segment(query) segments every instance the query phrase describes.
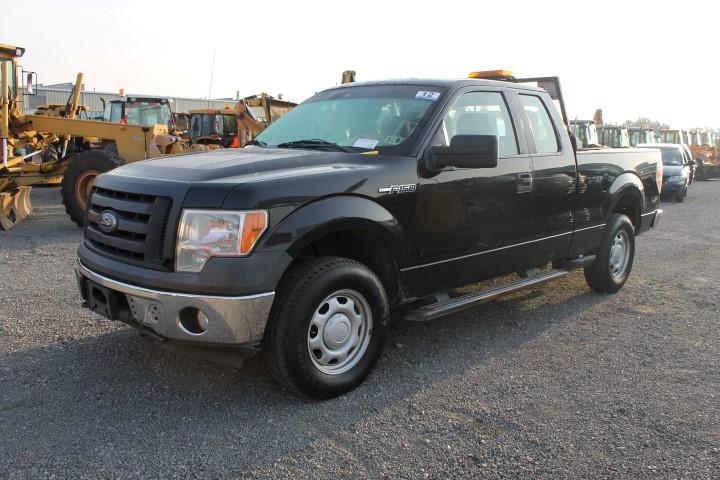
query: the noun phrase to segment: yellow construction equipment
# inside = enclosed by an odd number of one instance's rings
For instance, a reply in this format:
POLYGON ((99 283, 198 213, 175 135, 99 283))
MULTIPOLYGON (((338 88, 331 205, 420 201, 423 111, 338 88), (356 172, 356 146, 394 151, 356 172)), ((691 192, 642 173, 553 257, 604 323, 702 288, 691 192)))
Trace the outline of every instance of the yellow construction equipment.
POLYGON ((272 98, 265 93, 239 100, 233 109, 228 104, 222 109, 211 108, 190 110, 189 138, 192 143, 205 145, 211 148, 240 148, 244 146, 272 122, 295 107, 295 103, 272 98), (261 120, 252 113, 251 108, 261 109, 262 113, 261 120))
POLYGON ((184 150, 180 139, 170 136, 166 125, 130 125, 74 118, 81 109, 78 105, 83 76, 79 74, 63 115, 42 114, 24 115, 21 106, 22 96, 34 93, 34 73, 28 71, 26 79, 19 79, 21 70, 18 61, 25 49, 0 43, 1 90, 0 111, 0 139, 2 143, 2 164, 0 168, 0 228, 7 230, 32 213, 29 195, 31 185, 61 182, 63 203, 72 220, 82 227, 87 196, 96 176, 123 164, 171 153, 179 153, 184 150), (93 148, 85 141, 85 149, 68 156, 68 144, 73 137, 95 139, 102 148, 93 148), (27 84, 24 93, 21 82, 27 84))
POLYGON ((342 73, 341 82, 343 84, 351 83, 355 82, 355 78, 356 72, 353 70, 347 70, 342 73))

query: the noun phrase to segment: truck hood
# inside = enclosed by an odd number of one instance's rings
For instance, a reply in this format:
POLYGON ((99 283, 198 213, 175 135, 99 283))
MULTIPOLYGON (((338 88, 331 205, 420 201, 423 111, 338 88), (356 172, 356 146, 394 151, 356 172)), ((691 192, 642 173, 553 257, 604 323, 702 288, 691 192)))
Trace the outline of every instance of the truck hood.
POLYGON ((185 182, 190 184, 203 183, 223 183, 235 185, 248 182, 255 182, 289 176, 312 175, 328 171, 351 168, 361 168, 367 164, 368 157, 353 153, 261 148, 257 147, 248 147, 241 149, 221 149, 205 152, 170 156, 133 163, 114 170, 109 175, 140 178, 150 180, 177 182, 185 182))
POLYGON ((268 208, 281 204, 291 208, 324 196, 336 194, 377 195, 379 184, 407 183, 408 178, 416 178, 416 162, 400 162, 408 166, 400 170, 388 166, 398 161, 400 157, 363 155, 356 153, 246 147, 242 149, 222 149, 206 152, 163 157, 129 164, 100 176, 96 183, 101 187, 139 193, 171 192, 173 198, 183 198, 182 204, 186 208, 268 208))

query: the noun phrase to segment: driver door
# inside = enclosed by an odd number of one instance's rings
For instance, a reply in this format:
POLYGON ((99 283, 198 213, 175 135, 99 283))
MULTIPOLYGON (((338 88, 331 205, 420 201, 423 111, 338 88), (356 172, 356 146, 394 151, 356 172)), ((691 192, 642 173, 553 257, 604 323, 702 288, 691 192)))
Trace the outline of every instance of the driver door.
POLYGON ((527 155, 524 140, 519 141, 513 116, 506 94, 500 89, 463 92, 447 109, 429 145, 449 145, 453 135, 497 135, 499 142, 499 159, 496 168, 447 168, 431 178, 421 179, 418 189, 416 216, 418 246, 422 260, 420 280, 420 289, 426 293, 465 285, 502 274, 514 272, 526 265, 531 253, 528 241, 533 237, 531 156, 527 155))

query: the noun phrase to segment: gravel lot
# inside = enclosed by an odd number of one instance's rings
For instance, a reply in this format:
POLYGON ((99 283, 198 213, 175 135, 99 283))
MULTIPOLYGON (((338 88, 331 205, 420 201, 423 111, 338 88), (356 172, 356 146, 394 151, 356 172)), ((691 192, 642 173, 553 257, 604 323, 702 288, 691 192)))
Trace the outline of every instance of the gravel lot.
POLYGON ((720 181, 695 183, 685 204, 668 203, 660 230, 640 236, 633 274, 624 289, 614 296, 591 293, 579 271, 561 280, 428 324, 397 323, 376 371, 361 388, 341 398, 322 403, 305 402, 287 394, 269 380, 261 363, 253 358, 240 371, 158 349, 121 324, 106 321, 80 308, 72 268, 81 233, 64 215, 56 188, 34 189, 35 216, 0 237, 0 478, 125 478, 152 477, 211 478, 396 477, 400 478, 501 477, 720 478, 720 181))

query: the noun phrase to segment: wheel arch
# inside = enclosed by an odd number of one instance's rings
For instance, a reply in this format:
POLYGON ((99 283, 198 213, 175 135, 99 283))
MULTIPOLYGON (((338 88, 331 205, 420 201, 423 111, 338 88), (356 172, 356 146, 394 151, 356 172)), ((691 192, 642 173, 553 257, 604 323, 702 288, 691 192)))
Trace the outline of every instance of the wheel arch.
POLYGON ((606 219, 613 213, 621 213, 627 215, 630 219, 634 227, 636 234, 639 233, 641 226, 641 216, 645 211, 646 206, 644 185, 638 176, 633 173, 626 172, 617 177, 608 190, 608 195, 603 213, 606 219))
POLYGON ((354 259, 366 265, 378 275, 390 297, 396 297, 401 290, 399 283, 400 268, 408 263, 408 238, 399 222, 388 210, 368 198, 348 195, 330 197, 314 202, 299 209, 292 213, 277 226, 263 243, 262 247, 266 249, 284 248, 293 259, 286 272, 298 263, 312 257, 327 256, 339 256, 354 259))

